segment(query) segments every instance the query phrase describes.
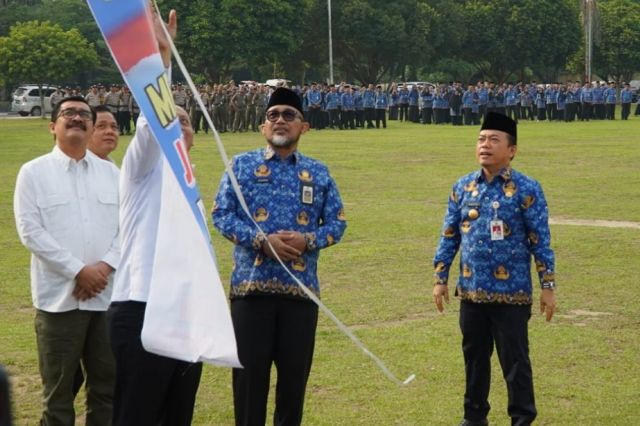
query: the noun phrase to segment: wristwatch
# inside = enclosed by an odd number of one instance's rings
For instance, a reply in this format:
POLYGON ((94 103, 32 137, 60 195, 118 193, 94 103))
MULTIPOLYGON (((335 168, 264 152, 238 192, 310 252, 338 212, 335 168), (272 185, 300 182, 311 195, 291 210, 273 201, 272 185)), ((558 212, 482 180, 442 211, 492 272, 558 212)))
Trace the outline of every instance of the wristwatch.
POLYGON ((546 281, 541 284, 541 288, 543 289, 554 290, 555 288, 555 282, 553 281, 546 281))

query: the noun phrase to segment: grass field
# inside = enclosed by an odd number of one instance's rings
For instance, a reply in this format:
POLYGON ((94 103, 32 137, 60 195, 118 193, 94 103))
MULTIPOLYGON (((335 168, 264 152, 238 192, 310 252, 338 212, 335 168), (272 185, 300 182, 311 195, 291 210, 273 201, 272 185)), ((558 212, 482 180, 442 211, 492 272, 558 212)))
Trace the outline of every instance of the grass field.
MULTIPOLYGON (((346 206, 349 226, 341 244, 324 251, 319 262, 323 301, 402 379, 415 372, 417 379, 407 387, 394 386, 325 316, 320 319, 314 363, 308 387, 304 423, 310 425, 452 425, 461 419, 464 382, 458 318, 459 303, 453 299, 444 315, 437 314, 431 300, 432 260, 450 188, 458 177, 476 168, 474 149, 477 127, 439 127, 391 122, 387 130, 313 131, 303 137, 300 150, 329 164, 346 206)), ((536 312, 530 323, 530 342, 539 415, 537 425, 640 425, 640 297, 637 285, 640 260, 640 229, 551 225, 553 245, 556 255, 559 310, 551 324, 536 312)), ((512 166, 542 182, 553 218, 640 222, 640 117, 626 122, 548 123, 523 122, 519 129, 519 152, 512 166)), ((0 248, 0 361, 11 372, 16 425, 34 425, 39 417, 41 385, 38 372, 29 284, 29 254, 17 239, 11 202, 17 171, 22 163, 49 151, 53 143, 43 120, 0 120, 0 248)), ((196 403, 194 425, 233 425, 230 370, 206 366, 196 403)), ((213 199, 223 168, 211 137, 199 134, 192 154, 203 198, 208 205, 213 199)), ((507 426, 506 393, 499 366, 494 358, 490 423, 507 426)), ((223 134, 229 155, 263 145, 263 139, 257 134, 223 134)), ((225 282, 229 279, 231 244, 215 234, 214 241, 225 282)), ((124 137, 114 157, 119 163, 129 139, 124 137)), ((83 406, 77 403, 78 417, 82 418, 83 406)))

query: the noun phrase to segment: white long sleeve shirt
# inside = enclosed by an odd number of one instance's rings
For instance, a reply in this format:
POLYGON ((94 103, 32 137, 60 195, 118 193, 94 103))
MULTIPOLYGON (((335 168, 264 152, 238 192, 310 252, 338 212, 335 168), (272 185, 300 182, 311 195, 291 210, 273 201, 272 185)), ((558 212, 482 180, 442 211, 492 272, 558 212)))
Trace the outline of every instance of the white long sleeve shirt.
POLYGON ((17 229, 21 241, 31 253, 31 288, 33 304, 38 309, 49 312, 63 312, 76 309, 95 311, 106 310, 111 298, 113 274, 111 274, 108 286, 96 296, 85 301, 77 300, 72 293, 76 283, 75 277, 84 266, 103 261, 117 270, 120 256, 118 233, 118 168, 111 163, 100 159, 89 151, 82 160, 77 161, 69 157, 56 145, 52 152, 24 164, 18 174, 14 196, 14 211, 17 229))
POLYGON ((161 149, 154 137, 144 116, 141 114, 136 124, 136 133, 128 147, 122 162, 120 181, 120 216, 121 264, 116 273, 112 301, 147 301, 151 282, 161 204, 162 179, 164 166, 161 149))

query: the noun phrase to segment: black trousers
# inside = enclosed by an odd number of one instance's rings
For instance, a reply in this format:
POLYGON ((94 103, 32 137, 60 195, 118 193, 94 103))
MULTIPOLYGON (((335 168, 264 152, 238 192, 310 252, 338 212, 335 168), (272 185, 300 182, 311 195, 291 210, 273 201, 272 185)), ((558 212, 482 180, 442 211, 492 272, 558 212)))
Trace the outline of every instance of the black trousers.
POLYGON ((523 426, 531 424, 537 415, 535 404, 531 364, 529 357, 528 334, 528 321, 531 315, 531 305, 485 304, 462 301, 460 307, 460 326, 463 337, 462 346, 465 363, 466 387, 464 399, 464 407, 465 419, 472 421, 480 421, 486 419, 490 406, 488 400, 491 375, 491 358, 495 344, 508 392, 508 413, 512 420, 512 425, 523 426))
POLYGON ((342 129, 355 129, 355 111, 351 110, 343 110, 341 114, 341 117, 342 129))
POLYGON ((374 128, 373 120, 375 119, 375 108, 366 108, 365 106, 364 111, 364 115, 366 122, 366 127, 369 128, 374 128))
POLYGON ((616 105, 614 104, 605 104, 605 113, 606 119, 613 120, 615 120, 615 113, 616 105))
POLYGON ((419 110, 417 105, 410 105, 408 111, 409 121, 417 123, 419 122, 419 110))
POLYGON ((631 104, 629 103, 622 103, 621 106, 621 117, 623 120, 627 120, 630 114, 630 110, 631 104))
POLYGON ((337 109, 331 109, 333 110, 328 110, 329 118, 329 126, 332 128, 338 127, 338 128, 342 129, 342 125, 340 121, 340 111, 337 109))
POLYGON ((131 113, 128 111, 119 111, 118 113, 117 120, 119 128, 120 133, 123 134, 130 134, 131 132, 131 113))
POLYGON ((390 106, 389 109, 389 120, 397 120, 398 118, 398 107, 396 106, 390 106))
POLYGON ((274 425, 285 426, 301 425, 306 386, 311 367, 314 349, 318 310, 317 306, 311 302, 276 296, 257 296, 231 300, 231 313, 237 341, 239 359, 244 369, 233 369, 233 385, 235 420, 237 426, 265 426, 266 408, 270 383, 271 365, 275 364, 277 371, 277 379, 275 400, 274 425))
POLYGON ((546 115, 549 121, 555 120, 556 118, 556 104, 548 103, 546 105, 546 115))
POLYGON ((320 114, 321 112, 320 108, 316 108, 310 107, 308 112, 309 114, 309 118, 310 128, 316 129, 319 128, 320 124, 319 122, 320 118, 320 114))
POLYGON ((142 302, 129 301, 112 303, 108 312, 109 328, 112 348, 116 362, 116 381, 113 408, 113 424, 120 426, 156 426, 160 425, 171 426, 187 426, 191 424, 196 394, 201 376, 202 364, 185 362, 149 353, 142 347, 141 334, 146 304, 142 302))
POLYGON ((355 111, 355 119, 356 127, 364 128, 364 110, 362 109, 355 111))
POLYGON ((7 373, 3 366, 0 363, 0 426, 11 426, 12 422, 10 388, 9 378, 7 373))
POLYGON ((406 121, 409 119, 409 115, 408 110, 409 112, 409 107, 408 103, 403 103, 399 104, 399 121, 406 121))
POLYGON ((376 128, 380 128, 380 122, 382 122, 383 128, 387 128, 386 117, 386 110, 384 109, 376 109, 375 112, 376 116, 375 120, 376 124, 376 128))
POLYGON ((575 103, 567 103, 565 107, 565 113, 564 120, 567 122, 574 121, 575 117, 576 105, 575 103))
POLYGON ((469 107, 464 107, 462 108, 462 112, 464 119, 464 123, 465 125, 469 125, 473 124, 473 122, 472 109, 469 107))
POLYGON ((433 108, 431 107, 427 107, 422 109, 422 123, 425 124, 432 124, 433 120, 433 108))

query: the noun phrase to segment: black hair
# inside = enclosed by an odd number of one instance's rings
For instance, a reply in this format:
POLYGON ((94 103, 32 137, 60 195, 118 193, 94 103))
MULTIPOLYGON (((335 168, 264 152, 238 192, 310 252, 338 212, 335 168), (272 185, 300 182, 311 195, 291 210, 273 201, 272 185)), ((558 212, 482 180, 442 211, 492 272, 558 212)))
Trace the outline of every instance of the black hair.
POLYGON ((103 105, 98 105, 94 107, 92 107, 92 109, 97 119, 97 114, 100 113, 107 113, 111 114, 114 118, 114 119, 118 119, 117 118, 115 115, 107 106, 103 105))
POLYGON ((82 102, 88 106, 92 114, 92 123, 95 124, 96 118, 96 113, 94 109, 88 103, 84 97, 80 96, 69 96, 64 98, 57 103, 52 110, 51 117, 51 122, 55 122, 57 119, 63 103, 70 102, 82 102))

